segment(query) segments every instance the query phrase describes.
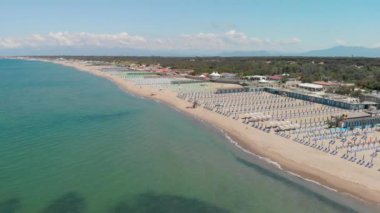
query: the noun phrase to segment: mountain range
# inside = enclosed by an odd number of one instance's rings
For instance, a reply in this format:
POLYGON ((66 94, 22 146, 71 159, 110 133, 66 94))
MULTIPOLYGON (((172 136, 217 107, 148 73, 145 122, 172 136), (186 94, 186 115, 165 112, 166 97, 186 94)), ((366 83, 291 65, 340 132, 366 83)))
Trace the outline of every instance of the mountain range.
POLYGON ((320 50, 315 50, 304 53, 303 56, 317 56, 322 57, 326 56, 335 57, 380 57, 380 48, 374 48, 358 47, 342 46, 338 46, 332 48, 320 50))
POLYGON ((221 53, 220 56, 232 57, 236 57, 241 56, 241 57, 256 56, 290 56, 313 57, 372 57, 370 58, 380 57, 380 48, 368 48, 364 47, 346 46, 337 46, 331 48, 318 50, 314 50, 306 52, 294 53, 281 52, 259 51, 247 51, 225 52, 221 53))

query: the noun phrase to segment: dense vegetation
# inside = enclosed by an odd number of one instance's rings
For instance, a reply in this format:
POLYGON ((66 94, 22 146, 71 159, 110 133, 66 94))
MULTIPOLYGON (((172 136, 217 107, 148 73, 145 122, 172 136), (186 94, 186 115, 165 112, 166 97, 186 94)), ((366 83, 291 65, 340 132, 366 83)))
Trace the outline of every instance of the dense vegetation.
POLYGON ((180 69, 193 69, 195 74, 214 71, 239 73, 239 75, 275 75, 285 73, 289 73, 291 77, 295 77, 305 82, 312 82, 317 80, 332 81, 336 81, 350 83, 356 83, 357 86, 370 89, 380 90, 380 59, 372 58, 320 58, 298 57, 190 57, 126 57, 95 57, 82 56, 80 57, 64 57, 67 58, 77 58, 91 60, 96 60, 112 62, 122 65, 126 65, 131 63, 144 64, 155 64, 159 63, 163 66, 167 66, 180 69))

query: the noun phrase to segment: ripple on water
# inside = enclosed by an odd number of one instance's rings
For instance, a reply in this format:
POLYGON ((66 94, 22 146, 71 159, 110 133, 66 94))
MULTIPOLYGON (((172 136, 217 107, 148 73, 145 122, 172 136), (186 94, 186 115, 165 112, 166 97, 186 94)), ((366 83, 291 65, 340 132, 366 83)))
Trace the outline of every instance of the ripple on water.
POLYGON ((57 65, 37 62, 7 61, 0 60, 0 88, 0 97, 5 97, 0 104, 0 147, 0 212, 126 212, 265 212, 309 212, 314 209, 321 209, 325 212, 351 212, 350 208, 329 200, 329 196, 319 197, 319 193, 296 185, 276 176, 272 173, 231 154, 231 149, 223 136, 212 131, 203 124, 184 117, 179 113, 156 102, 132 97, 124 93, 109 81, 57 65))

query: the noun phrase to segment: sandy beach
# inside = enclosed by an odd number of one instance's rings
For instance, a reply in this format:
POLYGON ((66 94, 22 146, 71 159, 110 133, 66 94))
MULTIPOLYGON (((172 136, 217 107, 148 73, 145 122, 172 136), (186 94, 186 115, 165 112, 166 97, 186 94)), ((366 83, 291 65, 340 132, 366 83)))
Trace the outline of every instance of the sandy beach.
POLYGON ((194 117, 205 121, 223 130, 243 147, 251 152, 270 159, 280 164, 282 168, 308 179, 312 180, 336 190, 342 193, 345 193, 368 202, 380 205, 380 172, 353 164, 345 160, 326 154, 324 154, 313 149, 274 134, 270 134, 253 128, 249 128, 241 122, 207 110, 202 107, 190 108, 190 103, 177 97, 176 93, 172 91, 164 89, 157 89, 149 87, 136 85, 132 82, 109 74, 101 71, 101 66, 91 66, 79 61, 53 60, 52 62, 78 69, 109 80, 114 83, 124 91, 148 98, 158 100, 194 117))

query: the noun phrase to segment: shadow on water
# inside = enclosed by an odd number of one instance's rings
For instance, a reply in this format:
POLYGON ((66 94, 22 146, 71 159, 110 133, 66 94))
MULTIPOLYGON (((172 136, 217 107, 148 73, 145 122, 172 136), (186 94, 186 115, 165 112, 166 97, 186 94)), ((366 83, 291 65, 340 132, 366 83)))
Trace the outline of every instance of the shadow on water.
POLYGON ((196 199, 183 197, 174 195, 159 195, 152 193, 145 193, 137 196, 129 200, 118 203, 110 212, 115 213, 154 213, 184 213, 188 212, 195 213, 193 212, 212 213, 225 213, 229 212, 229 211, 205 202, 196 199))
POLYGON ((238 162, 250 168, 251 168, 264 175, 274 179, 294 188, 303 193, 313 197, 326 204, 331 206, 336 210, 339 212, 346 212, 344 213, 353 212, 358 212, 351 208, 338 203, 324 196, 313 191, 302 185, 292 181, 286 178, 260 166, 243 159, 238 157, 235 157, 238 162))
POLYGON ((44 213, 80 213, 84 212, 86 205, 85 200, 82 196, 77 193, 73 192, 70 192, 55 200, 41 212, 44 213))
POLYGON ((19 210, 21 206, 21 202, 20 200, 16 198, 11 198, 13 199, 10 199, 0 202, 0 213, 14 213, 18 211, 16 210, 19 210))
MULTIPOLYGON (((52 128, 80 125, 81 126, 85 126, 86 123, 96 123, 103 122, 112 121, 127 117, 130 118, 132 114, 133 116, 135 111, 129 110, 131 111, 112 113, 103 113, 84 115, 80 116, 74 115, 60 115, 60 119, 52 119, 48 121, 46 121, 42 124, 39 124, 42 126, 38 126, 39 129, 52 128)), ((12 127, 9 128, 4 131, 12 131, 12 127)))
POLYGON ((133 114, 134 111, 127 111, 123 112, 119 112, 110 114, 99 114, 87 115, 83 116, 83 119, 90 121, 104 121, 108 120, 119 119, 124 116, 128 116, 132 114, 133 114))

